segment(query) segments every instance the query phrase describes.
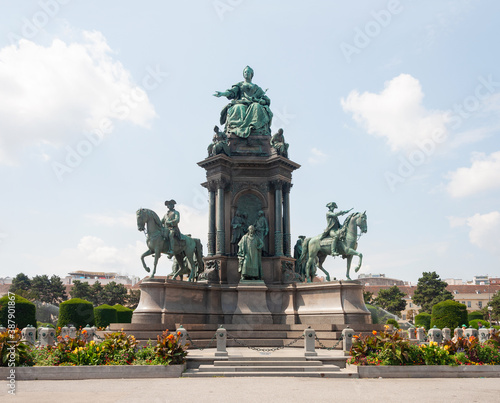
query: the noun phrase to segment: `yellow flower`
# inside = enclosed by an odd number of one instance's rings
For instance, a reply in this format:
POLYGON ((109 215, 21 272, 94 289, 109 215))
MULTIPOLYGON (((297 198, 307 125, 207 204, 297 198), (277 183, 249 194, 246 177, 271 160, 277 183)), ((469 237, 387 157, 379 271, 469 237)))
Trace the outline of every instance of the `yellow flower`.
POLYGON ((75 349, 73 352, 75 354, 79 353, 78 352, 78 347, 76 348, 75 349))
POLYGON ((94 342, 93 340, 89 342, 89 345, 93 346, 95 344, 95 340, 94 342))
POLYGON ((373 335, 377 335, 377 331, 373 330, 372 333, 373 335))
POLYGON ((449 345, 445 345, 444 348, 445 350, 449 350, 449 345))

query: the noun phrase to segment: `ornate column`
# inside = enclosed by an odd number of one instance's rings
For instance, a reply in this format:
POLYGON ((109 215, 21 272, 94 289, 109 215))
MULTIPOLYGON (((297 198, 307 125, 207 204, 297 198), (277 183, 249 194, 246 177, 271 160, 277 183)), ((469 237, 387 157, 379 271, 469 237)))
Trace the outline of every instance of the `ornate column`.
POLYGON ((216 203, 215 198, 216 188, 215 184, 212 182, 207 185, 209 193, 209 201, 208 236, 208 256, 214 256, 216 251, 216 203))
POLYGON ((291 239, 290 216, 290 189, 292 184, 287 182, 283 184, 283 236, 284 234, 283 241, 283 252, 286 257, 291 257, 291 239))
POLYGON ((277 180, 273 182, 275 190, 275 252, 275 256, 283 256, 283 219, 282 210, 283 202, 282 191, 283 181, 277 180))
POLYGON ((216 183, 217 188, 216 205, 216 254, 221 255, 225 254, 225 233, 224 224, 225 213, 224 209, 225 203, 225 189, 226 183, 222 180, 217 180, 216 183))

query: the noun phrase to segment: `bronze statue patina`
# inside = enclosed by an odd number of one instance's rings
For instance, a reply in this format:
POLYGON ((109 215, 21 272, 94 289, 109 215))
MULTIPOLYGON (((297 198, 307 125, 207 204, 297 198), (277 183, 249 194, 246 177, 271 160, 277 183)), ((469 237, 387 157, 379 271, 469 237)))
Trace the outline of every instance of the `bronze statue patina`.
POLYGON ((269 229, 268 222, 262 210, 259 210, 258 215, 258 217, 254 225, 256 235, 262 240, 263 244, 263 252, 267 253, 269 251, 267 251, 265 239, 269 232, 269 229))
POLYGON ((285 139, 283 134, 283 130, 281 127, 276 134, 275 132, 270 141, 271 146, 275 149, 277 154, 282 156, 288 158, 288 152, 289 144, 285 142, 285 139))
POLYGON ((164 202, 168 209, 162 220, 162 224, 164 228, 163 233, 167 243, 167 253, 170 259, 173 253, 173 245, 175 241, 181 242, 181 236, 180 231, 178 227, 178 223, 180 222, 180 216, 179 212, 174 209, 175 204, 176 204, 175 200, 168 200, 164 202))
POLYGON ((214 135, 211 143, 207 149, 209 157, 223 153, 229 156, 231 155, 230 151, 227 137, 225 133, 221 131, 218 126, 214 126, 214 135))
POLYGON ((238 270, 241 274, 243 280, 258 280, 262 279, 262 274, 261 251, 263 247, 263 242, 257 235, 255 232, 255 226, 250 225, 247 233, 243 236, 238 245, 239 247, 238 251, 239 265, 238 270))
POLYGON ((306 237, 302 235, 301 234, 298 238, 296 243, 294 247, 294 252, 293 256, 295 260, 296 258, 295 265, 295 272, 299 275, 302 280, 305 279, 305 262, 301 262, 300 259, 303 249, 303 242, 306 237))
POLYGON ((154 254, 154 266, 150 278, 154 278, 156 271, 158 261, 162 253, 175 256, 178 265, 183 271, 187 270, 184 263, 185 256, 189 265, 189 281, 194 281, 197 271, 195 261, 198 263, 198 271, 203 271, 203 264, 202 245, 199 239, 195 239, 181 234, 177 225, 180 218, 179 213, 172 208, 175 203, 169 203, 169 210, 164 221, 168 228, 164 227, 159 217, 154 211, 143 208, 137 210, 136 214, 138 230, 146 232, 146 242, 149 250, 142 254, 141 259, 144 268, 149 274, 150 268, 146 266, 144 258, 154 254))
POLYGON ((231 243, 234 244, 238 244, 241 239, 244 235, 247 230, 246 221, 246 220, 243 213, 239 210, 237 210, 233 219, 231 223, 232 230, 232 234, 231 243))
POLYGON ((331 256, 338 256, 337 249, 337 244, 338 240, 341 235, 341 227, 338 217, 345 214, 349 213, 352 209, 344 211, 335 212, 335 208, 339 208, 335 202, 330 202, 325 206, 329 209, 326 215, 327 223, 327 227, 321 236, 321 240, 329 236, 332 237, 333 241, 331 247, 331 256))
POLYGON ((228 136, 232 134, 242 138, 247 138, 251 135, 270 135, 270 127, 273 115, 270 109, 270 99, 266 96, 266 92, 256 84, 252 83, 254 72, 248 65, 243 71, 244 81, 238 83, 232 86, 232 88, 222 92, 216 91, 214 96, 219 97, 225 96, 232 101, 221 111, 220 123, 225 125, 225 132, 228 136))
MULTIPOLYGON (((367 233, 367 221, 366 212, 361 213, 357 212, 352 214, 347 217, 341 229, 336 251, 347 259, 347 267, 346 278, 350 281, 350 269, 353 255, 359 256, 359 263, 354 272, 358 272, 362 264, 362 254, 356 250, 358 245, 358 227, 362 233, 367 233)), ((322 265, 327 256, 332 254, 332 248, 333 238, 323 238, 324 233, 314 237, 305 239, 302 246, 303 250, 300 258, 300 262, 305 265, 306 280, 311 283, 316 273, 316 262, 320 268, 326 275, 327 282, 331 280, 328 273, 322 265)))

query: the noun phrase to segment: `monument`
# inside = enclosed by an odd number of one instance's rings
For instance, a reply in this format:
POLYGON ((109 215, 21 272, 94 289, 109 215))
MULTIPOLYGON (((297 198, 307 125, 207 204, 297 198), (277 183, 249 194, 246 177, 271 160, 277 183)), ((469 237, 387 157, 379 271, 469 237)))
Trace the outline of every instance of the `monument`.
POLYGON ((254 73, 248 65, 243 71, 244 80, 235 84, 228 90, 215 92, 214 97, 226 97, 230 102, 223 107, 219 120, 224 129, 215 126, 207 157, 197 164, 206 171, 206 181, 201 185, 208 190, 209 211, 207 255, 202 258, 200 240, 182 235, 182 218, 173 213, 173 199, 164 203, 170 208, 162 223, 157 214, 144 208, 137 211, 138 230, 148 230, 148 250, 141 258, 145 269, 149 271, 143 257, 154 255, 154 274, 159 256, 164 253, 175 257, 178 272, 189 274, 189 281, 150 277, 142 282, 140 303, 134 313, 132 323, 141 324, 160 323, 170 328, 176 324, 309 324, 370 324, 371 316, 364 304, 361 283, 350 281, 349 270, 352 257, 357 255, 361 260, 362 256, 357 250, 357 231, 366 232, 366 213, 351 213, 341 226, 338 217, 351 211, 335 212, 336 204, 329 203, 328 226, 324 233, 312 238, 302 237, 292 254, 290 207, 292 183, 292 173, 301 166, 289 158, 294 146, 286 143, 283 128, 271 136, 272 111, 271 101, 262 88, 252 82, 254 73), (322 262, 331 254, 346 257, 348 264, 347 281, 312 282, 317 266, 323 271, 322 262))

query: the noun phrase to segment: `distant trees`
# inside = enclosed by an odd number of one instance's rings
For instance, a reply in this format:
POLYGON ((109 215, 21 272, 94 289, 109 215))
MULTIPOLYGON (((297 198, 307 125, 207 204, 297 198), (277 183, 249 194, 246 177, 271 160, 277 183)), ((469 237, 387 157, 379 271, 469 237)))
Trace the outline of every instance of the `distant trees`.
POLYGON ((123 284, 118 284, 113 281, 103 286, 97 280, 91 287, 88 283, 77 280, 73 280, 73 287, 70 292, 72 298, 80 298, 92 302, 94 306, 99 306, 103 304, 113 305, 117 304, 126 305, 128 300, 127 290, 123 284))
POLYGON ((373 301, 373 292, 363 290, 363 296, 365 304, 371 304, 373 301))
POLYGON ((59 276, 55 275, 49 278, 47 275, 38 275, 31 279, 23 273, 20 273, 14 277, 9 291, 22 296, 32 301, 38 301, 56 305, 68 298, 67 297, 64 284, 59 276))
POLYGON ((491 319, 494 320, 499 320, 500 318, 500 291, 499 291, 495 294, 494 294, 491 300, 488 305, 492 307, 491 314, 491 319))
POLYGON ((446 289, 447 283, 441 280, 438 274, 435 272, 423 272, 422 277, 418 279, 417 287, 412 298, 414 303, 421 306, 420 313, 424 312, 430 314, 432 313, 432 307, 436 304, 443 301, 453 299, 453 294, 446 289))
POLYGON ((380 289, 375 299, 373 299, 373 303, 378 306, 395 315, 400 316, 402 311, 406 308, 406 301, 404 300, 405 294, 396 286, 386 289, 380 289))

